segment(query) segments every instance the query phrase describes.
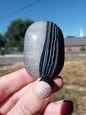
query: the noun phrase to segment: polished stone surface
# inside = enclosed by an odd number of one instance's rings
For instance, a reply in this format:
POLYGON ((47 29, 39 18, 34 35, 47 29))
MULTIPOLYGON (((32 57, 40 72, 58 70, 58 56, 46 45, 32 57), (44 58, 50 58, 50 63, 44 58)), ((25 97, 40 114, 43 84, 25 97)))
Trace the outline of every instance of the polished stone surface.
POLYGON ((39 67, 40 59, 44 44, 46 33, 47 22, 37 22, 39 23, 35 23, 30 26, 27 30, 25 36, 24 51, 24 59, 25 67, 27 71, 32 77, 37 78, 39 77, 39 67))
POLYGON ((45 21, 41 21, 36 23, 35 23, 30 26, 27 30, 25 35, 24 50, 24 61, 25 67, 27 71, 32 77, 37 79, 38 78, 41 76, 50 76, 52 78, 59 74, 59 73, 61 70, 63 66, 64 62, 64 42, 62 33, 59 27, 55 26, 57 25, 51 22, 45 21))

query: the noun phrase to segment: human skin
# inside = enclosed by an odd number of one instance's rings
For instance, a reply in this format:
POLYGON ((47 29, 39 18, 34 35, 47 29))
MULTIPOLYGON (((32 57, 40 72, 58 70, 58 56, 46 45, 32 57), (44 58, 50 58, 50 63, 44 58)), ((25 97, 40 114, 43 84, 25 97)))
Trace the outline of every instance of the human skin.
POLYGON ((48 102, 51 95, 53 93, 57 91, 62 88, 63 84, 63 81, 61 77, 59 77, 59 76, 54 79, 54 86, 52 90, 51 87, 45 82, 39 80, 41 79, 38 79, 36 80, 29 75, 24 68, 10 74, 4 76, 0 78, 0 115, 70 115, 72 113, 73 109, 73 104, 72 102, 67 100, 65 101, 63 100, 55 102, 50 103, 48 102))

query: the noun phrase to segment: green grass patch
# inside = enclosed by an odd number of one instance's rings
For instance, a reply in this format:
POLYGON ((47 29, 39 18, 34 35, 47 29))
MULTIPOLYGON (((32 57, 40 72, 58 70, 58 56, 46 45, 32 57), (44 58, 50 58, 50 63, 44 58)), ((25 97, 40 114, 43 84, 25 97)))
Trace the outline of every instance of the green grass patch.
POLYGON ((86 55, 65 55, 65 58, 66 60, 69 59, 67 60, 72 59, 86 59, 86 55))
POLYGON ((70 95, 71 92, 68 90, 64 88, 63 87, 60 94, 60 98, 63 99, 67 97, 69 95, 70 95))
POLYGON ((86 81, 85 83, 83 81, 83 83, 79 85, 82 87, 86 87, 86 81))
POLYGON ((86 105, 82 107, 84 108, 83 109, 86 111, 86 105))
POLYGON ((84 61, 83 64, 86 65, 86 61, 84 61))
POLYGON ((70 84, 75 85, 80 85, 75 81, 74 81, 70 84))
POLYGON ((62 99, 67 98, 72 96, 72 97, 76 99, 77 98, 82 96, 82 93, 80 92, 70 90, 63 88, 61 91, 60 95, 60 99, 62 99))

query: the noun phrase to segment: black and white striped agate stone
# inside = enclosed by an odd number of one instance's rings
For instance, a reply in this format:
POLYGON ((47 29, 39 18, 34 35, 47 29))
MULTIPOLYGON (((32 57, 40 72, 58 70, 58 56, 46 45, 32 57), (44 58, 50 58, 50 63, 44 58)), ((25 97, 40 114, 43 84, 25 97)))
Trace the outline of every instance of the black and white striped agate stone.
POLYGON ((35 23, 30 26, 29 27, 26 32, 25 36, 24 49, 24 64, 27 71, 33 78, 45 77, 49 78, 47 77, 53 78, 57 76, 60 72, 64 64, 64 40, 62 32, 58 26, 52 22, 46 21, 42 21, 35 23))

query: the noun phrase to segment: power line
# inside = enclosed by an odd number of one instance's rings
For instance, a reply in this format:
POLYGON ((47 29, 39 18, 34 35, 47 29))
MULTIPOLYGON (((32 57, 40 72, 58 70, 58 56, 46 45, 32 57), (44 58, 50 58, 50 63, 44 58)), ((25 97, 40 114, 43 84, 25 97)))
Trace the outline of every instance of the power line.
POLYGON ((16 10, 5 16, 1 18, 0 17, 0 21, 1 21, 15 14, 19 12, 32 6, 35 4, 36 4, 41 1, 43 0, 36 0, 36 1, 29 4, 21 8, 16 10))

